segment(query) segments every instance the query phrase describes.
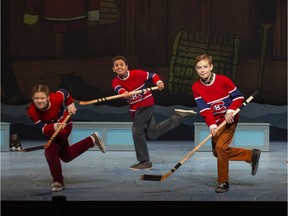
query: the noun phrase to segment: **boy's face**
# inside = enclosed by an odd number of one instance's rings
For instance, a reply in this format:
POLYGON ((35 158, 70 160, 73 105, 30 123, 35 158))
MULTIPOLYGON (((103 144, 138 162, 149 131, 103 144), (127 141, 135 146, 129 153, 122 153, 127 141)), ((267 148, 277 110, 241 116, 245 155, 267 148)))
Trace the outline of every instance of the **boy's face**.
POLYGON ((195 69, 199 77, 203 80, 204 80, 208 79, 212 72, 213 68, 213 64, 209 64, 208 60, 204 59, 200 61, 196 64, 195 69))
POLYGON ((121 59, 117 60, 115 60, 112 69, 115 73, 118 73, 116 74, 122 77, 124 77, 127 72, 128 68, 128 64, 127 66, 124 61, 121 59))
POLYGON ((43 92, 35 92, 32 98, 33 102, 37 108, 37 109, 42 110, 48 107, 49 97, 50 96, 48 96, 43 92))

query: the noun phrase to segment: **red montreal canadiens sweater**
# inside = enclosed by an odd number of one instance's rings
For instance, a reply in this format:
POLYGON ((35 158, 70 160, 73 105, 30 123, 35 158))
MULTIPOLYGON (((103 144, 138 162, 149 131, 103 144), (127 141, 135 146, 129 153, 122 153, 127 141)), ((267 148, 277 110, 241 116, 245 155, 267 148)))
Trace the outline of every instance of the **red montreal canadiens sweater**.
MULTIPOLYGON (((158 84, 156 83, 162 80, 160 78, 157 74, 141 70, 130 70, 128 71, 128 75, 127 77, 123 79, 118 76, 112 80, 112 87, 117 94, 122 94, 126 91, 131 92, 131 91, 135 91, 147 88, 145 84, 146 82, 154 84, 158 84)), ((135 112, 139 106, 140 107, 151 106, 155 104, 153 94, 149 91, 135 95, 132 95, 127 101, 130 105, 130 112, 135 113, 135 112)))
MULTIPOLYGON (((227 111, 234 111, 241 106, 244 100, 244 96, 242 94, 237 88, 230 78, 223 75, 215 74, 213 81, 209 84, 205 85, 200 79, 192 85, 192 90, 195 101, 199 109, 200 114, 204 119, 208 127, 214 124, 218 125, 225 120, 225 115, 227 111)), ((239 115, 237 114, 234 118, 235 121, 238 121, 239 115)))
MULTIPOLYGON (((50 93, 50 98, 49 99, 50 103, 50 107, 46 110, 41 110, 37 109, 35 105, 32 103, 29 104, 26 109, 26 113, 34 123, 35 126, 40 129, 45 136, 51 136, 55 131, 53 125, 54 124, 48 124, 51 123, 62 122, 68 114, 68 112, 64 106, 68 106, 73 103, 73 99, 71 95, 64 89, 59 89, 58 91, 54 93, 50 93)), ((72 120, 70 118, 67 124, 71 124, 72 120)))

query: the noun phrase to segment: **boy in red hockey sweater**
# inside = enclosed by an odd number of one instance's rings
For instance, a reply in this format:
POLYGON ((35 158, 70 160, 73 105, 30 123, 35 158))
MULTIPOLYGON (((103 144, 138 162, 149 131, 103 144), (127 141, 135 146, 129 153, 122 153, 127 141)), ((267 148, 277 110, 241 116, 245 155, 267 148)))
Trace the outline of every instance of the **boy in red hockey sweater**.
POLYGON ((105 146, 96 132, 90 136, 70 146, 68 140, 70 134, 72 129, 72 121, 70 117, 66 124, 62 123, 68 114, 74 115, 77 111, 72 97, 68 91, 64 89, 60 89, 56 92, 50 93, 49 87, 45 85, 35 85, 32 90, 31 97, 32 95, 32 102, 26 106, 26 113, 34 123, 35 126, 49 139, 59 127, 63 127, 50 145, 45 150, 45 156, 53 179, 53 183, 51 186, 52 191, 55 192, 60 191, 64 189, 64 179, 62 172, 61 160, 67 163, 71 161, 92 147, 97 146, 105 154, 105 146))
POLYGON ((234 116, 232 114, 237 108, 241 106, 244 100, 244 97, 231 80, 227 76, 212 73, 213 67, 212 57, 206 54, 202 54, 195 59, 195 69, 200 79, 192 85, 192 91, 201 116, 203 117, 210 130, 212 137, 212 147, 213 155, 217 158, 218 180, 218 185, 215 192, 220 193, 229 191, 229 161, 244 161, 251 163, 252 169, 251 174, 255 175, 257 171, 261 151, 257 149, 250 150, 241 148, 235 148, 229 147, 234 135, 237 125, 239 117, 239 113, 234 116), (224 120, 228 123, 217 131, 217 126, 223 122, 224 120))
POLYGON ((150 91, 135 95, 130 95, 130 91, 135 91, 147 88, 145 82, 157 85, 160 90, 164 89, 164 83, 157 74, 151 72, 140 70, 128 70, 128 62, 124 56, 115 56, 112 60, 112 69, 117 75, 112 81, 112 87, 117 94, 126 94, 125 98, 130 106, 129 110, 133 121, 132 128, 132 134, 138 163, 137 163, 129 167, 133 170, 145 169, 147 170, 152 169, 152 163, 150 160, 147 144, 146 135, 151 139, 155 139, 163 134, 179 125, 182 118, 197 114, 192 110, 186 110, 176 109, 174 115, 158 124, 157 125, 153 116, 154 98, 150 91))

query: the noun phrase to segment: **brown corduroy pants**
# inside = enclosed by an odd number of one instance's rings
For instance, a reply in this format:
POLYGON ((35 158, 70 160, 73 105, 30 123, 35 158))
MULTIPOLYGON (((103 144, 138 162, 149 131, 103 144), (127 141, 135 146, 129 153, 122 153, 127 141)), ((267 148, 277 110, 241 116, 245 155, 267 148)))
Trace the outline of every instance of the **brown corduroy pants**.
POLYGON ((238 123, 235 123, 231 124, 227 124, 220 128, 217 134, 213 137, 212 138, 212 148, 213 154, 217 159, 218 181, 218 183, 222 183, 230 181, 229 180, 229 161, 244 161, 250 163, 251 163, 252 157, 252 150, 242 148, 238 148, 230 147, 229 146, 231 143, 236 130, 237 124, 238 123))

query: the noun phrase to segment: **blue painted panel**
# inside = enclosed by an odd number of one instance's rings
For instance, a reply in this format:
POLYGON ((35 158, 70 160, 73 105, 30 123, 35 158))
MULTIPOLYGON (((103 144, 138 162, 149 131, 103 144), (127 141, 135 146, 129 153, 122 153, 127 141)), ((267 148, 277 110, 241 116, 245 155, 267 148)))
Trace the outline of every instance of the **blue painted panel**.
POLYGON ((3 129, 1 129, 1 144, 0 142, 1 147, 4 146, 5 141, 4 143, 4 141, 5 133, 3 129))
MULTIPOLYGON (((268 127, 267 131, 265 127, 257 126, 252 128, 247 126, 241 125, 241 127, 238 126, 238 128, 236 131, 231 144, 230 145, 231 147, 250 148, 258 148, 264 150, 269 150, 269 137, 267 137, 269 134, 269 129, 268 127)), ((197 129, 198 132, 195 132, 195 142, 196 140, 195 146, 201 142, 203 140, 209 135, 209 129, 207 129, 205 125, 201 125, 202 128, 197 129)), ((211 147, 211 140, 210 138, 201 148, 201 150, 208 150, 208 151, 212 150, 211 147)))
POLYGON ((134 150, 131 128, 132 122, 74 122, 73 129, 69 137, 69 141, 71 145, 89 136, 94 132, 97 132, 102 140, 105 144, 107 150, 134 150))
POLYGON ((70 144, 73 144, 91 135, 92 133, 97 132, 102 140, 102 134, 101 130, 89 129, 73 129, 73 130, 69 138, 70 142, 70 144))
POLYGON ((117 145, 121 145, 125 144, 126 145, 130 144, 134 145, 133 144, 132 134, 130 129, 125 130, 121 129, 109 129, 108 131, 107 129, 107 134, 106 141, 108 145, 110 144, 117 145))
MULTIPOLYGON (((200 132, 200 142, 203 140, 209 135, 210 131, 206 129, 201 129, 200 132)), ((202 147, 203 149, 203 147, 207 148, 207 147, 212 149, 211 144, 211 139, 207 141, 202 147)), ((195 143, 195 145, 199 144, 200 143, 195 143)))
MULTIPOLYGON (((236 131, 231 144, 233 144, 233 146, 241 147, 248 146, 264 146, 265 140, 264 135, 265 137, 264 131, 246 130, 238 130, 240 131, 236 131)), ((207 130, 203 129, 205 130, 200 130, 200 140, 201 140, 205 139, 208 135, 209 134, 209 130, 207 130)), ((211 141, 207 141, 202 147, 211 146, 211 141)))
POLYGON ((9 151, 10 149, 10 123, 1 122, 1 139, 0 137, 1 144, 0 142, 1 151, 9 151))
POLYGON ((264 131, 257 131, 253 130, 253 131, 246 130, 236 131, 234 138, 234 145, 237 146, 241 147, 244 146, 264 146, 265 141, 264 136, 264 131))

